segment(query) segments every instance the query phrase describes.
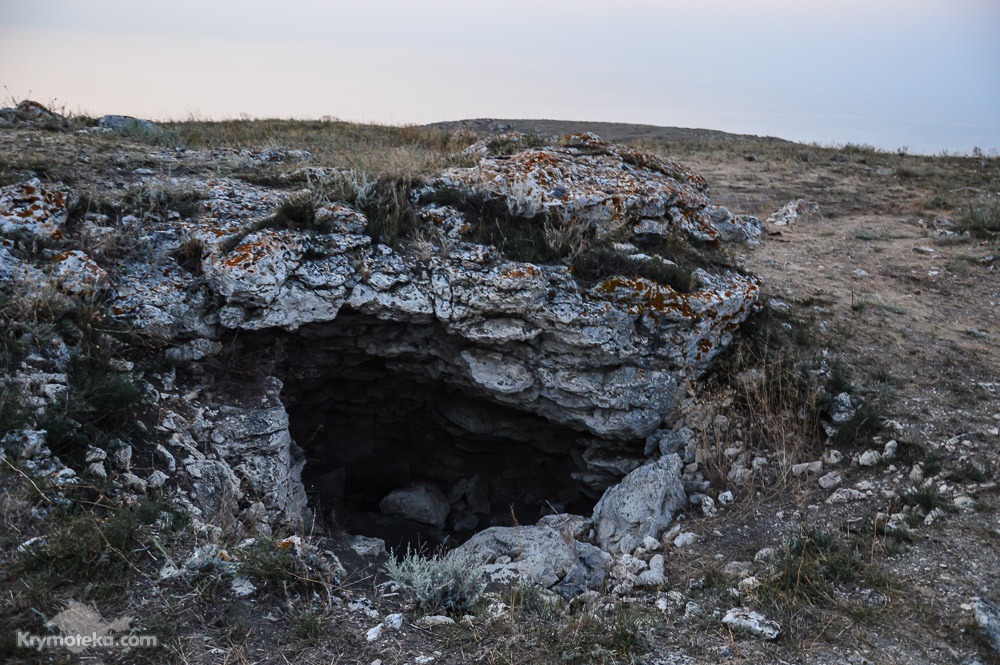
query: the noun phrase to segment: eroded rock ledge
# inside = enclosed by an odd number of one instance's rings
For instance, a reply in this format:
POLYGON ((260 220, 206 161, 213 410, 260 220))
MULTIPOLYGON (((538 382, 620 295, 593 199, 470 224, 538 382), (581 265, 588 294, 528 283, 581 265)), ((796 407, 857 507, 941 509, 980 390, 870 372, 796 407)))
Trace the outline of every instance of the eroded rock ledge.
MULTIPOLYGON (((704 181, 677 164, 603 142, 593 135, 576 135, 547 146, 522 148, 522 137, 500 137, 472 146, 463 158, 469 166, 447 170, 407 192, 416 231, 400 237, 378 237, 371 220, 354 204, 367 193, 361 185, 355 201, 311 200, 308 220, 296 226, 274 213, 285 201, 302 196, 224 177, 208 179, 137 177, 138 184, 196 188, 202 194, 194 211, 123 220, 135 235, 133 253, 101 263, 80 249, 80 237, 113 233, 99 214, 86 214, 72 229, 64 228, 74 193, 33 180, 0 190, 0 273, 32 290, 44 283, 64 292, 95 294, 112 317, 165 349, 162 360, 198 370, 168 380, 189 383, 172 390, 151 386, 167 416, 158 427, 166 434, 157 454, 179 500, 195 508, 205 525, 239 524, 246 531, 274 528, 303 516, 302 450, 311 464, 334 458, 321 475, 334 485, 341 465, 350 475, 352 459, 392 452, 405 459, 399 482, 429 482, 435 489, 419 489, 432 505, 435 527, 477 529, 497 523, 497 509, 476 509, 515 500, 516 478, 488 479, 480 490, 461 455, 434 452, 433 436, 408 458, 405 439, 370 428, 349 429, 352 407, 329 407, 354 397, 369 422, 424 412, 420 427, 455 448, 529 451, 567 462, 564 477, 532 499, 538 507, 592 506, 620 478, 656 478, 657 486, 618 486, 600 502, 596 542, 606 549, 631 550, 667 525, 678 506, 679 465, 644 459, 646 439, 661 427, 673 404, 677 381, 700 374, 757 304, 759 280, 707 260, 687 265, 662 250, 680 242, 707 253, 731 242, 756 243, 760 222, 710 205, 704 181), (278 349, 269 369, 285 383, 278 404, 279 383, 267 378, 244 381, 239 401, 211 388, 221 363, 203 364, 205 358, 278 349), (559 258, 548 262, 531 261, 505 243, 506 225, 548 246, 559 258), (684 287, 656 276, 686 270, 684 287), (397 391, 407 391, 411 411, 395 408, 397 391), (646 495, 656 506, 636 505, 646 495)), ((590 579, 603 558, 577 547, 560 575, 590 579)), ((309 176, 319 183, 345 178, 342 173, 312 168, 309 176)), ((350 481, 341 484, 339 499, 349 504, 350 481)))

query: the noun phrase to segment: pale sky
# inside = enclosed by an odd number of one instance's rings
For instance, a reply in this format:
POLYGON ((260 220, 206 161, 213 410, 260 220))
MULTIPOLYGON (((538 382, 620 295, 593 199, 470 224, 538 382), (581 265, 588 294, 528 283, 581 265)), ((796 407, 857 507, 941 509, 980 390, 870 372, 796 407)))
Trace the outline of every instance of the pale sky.
POLYGON ((827 144, 852 142, 917 152, 1000 150, 1000 0, 617 0, 611 3, 588 0, 236 0, 0 0, 0 83, 6 86, 4 105, 26 97, 94 115, 117 113, 159 119, 259 117, 334 118, 400 124, 478 117, 591 120, 716 129, 827 144))

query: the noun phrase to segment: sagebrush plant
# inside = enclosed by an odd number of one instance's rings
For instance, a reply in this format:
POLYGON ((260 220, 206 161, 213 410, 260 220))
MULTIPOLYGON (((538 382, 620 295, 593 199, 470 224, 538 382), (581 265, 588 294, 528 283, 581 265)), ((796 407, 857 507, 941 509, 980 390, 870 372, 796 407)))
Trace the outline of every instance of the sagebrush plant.
POLYGON ((966 231, 975 237, 990 240, 1000 239, 1000 197, 985 197, 971 202, 961 210, 958 222, 960 231, 966 231))
POLYGON ((445 556, 440 554, 425 556, 408 548, 405 555, 391 557, 384 566, 385 572, 392 581, 409 590, 415 595, 419 609, 426 612, 441 610, 458 613, 468 612, 475 608, 486 588, 485 570, 482 564, 458 555, 445 556))

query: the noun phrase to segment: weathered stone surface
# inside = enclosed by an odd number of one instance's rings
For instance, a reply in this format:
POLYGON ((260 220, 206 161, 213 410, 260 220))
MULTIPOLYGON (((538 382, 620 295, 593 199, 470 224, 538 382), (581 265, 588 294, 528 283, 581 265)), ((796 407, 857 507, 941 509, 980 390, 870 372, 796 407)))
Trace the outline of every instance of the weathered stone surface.
POLYGON ((58 254, 53 260, 54 267, 53 271, 55 280, 65 291, 78 295, 93 294, 102 288, 107 279, 107 272, 103 269, 85 253, 79 250, 71 250, 58 254))
POLYGON ((619 484, 609 488, 595 507, 593 517, 598 541, 604 550, 629 553, 635 550, 647 536, 655 538, 670 524, 676 511, 684 505, 686 497, 681 479, 681 461, 676 455, 670 455, 644 465, 627 475, 619 484))
POLYGON ((1000 605, 985 599, 980 598, 975 600, 973 609, 975 621, 992 647, 996 652, 1000 653, 1000 605))
POLYGON ((136 132, 155 133, 162 130, 155 124, 150 121, 129 116, 117 115, 105 115, 98 119, 98 127, 117 131, 136 132))
MULTIPOLYGON (((304 507, 301 452, 292 439, 278 381, 246 380, 238 398, 215 386, 192 384, 203 360, 253 335, 259 350, 290 341, 317 355, 296 367, 321 382, 329 366, 346 372, 367 362, 445 394, 449 391, 555 428, 560 435, 545 452, 568 460, 570 477, 588 502, 625 473, 626 482, 606 494, 594 514, 600 546, 631 551, 663 529, 684 500, 676 455, 639 467, 643 438, 662 427, 674 404, 677 379, 700 375, 757 304, 759 280, 721 268, 695 271, 685 291, 633 274, 582 277, 565 262, 531 263, 475 241, 473 212, 423 198, 450 189, 465 197, 479 196, 568 237, 580 228, 633 262, 669 262, 638 250, 646 240, 682 235, 704 242, 756 242, 760 223, 709 204, 704 180, 674 163, 580 134, 550 145, 497 156, 487 144, 475 166, 447 170, 410 195, 424 237, 389 242, 371 236, 367 216, 343 203, 320 204, 307 229, 275 213, 285 200, 303 195, 229 178, 131 176, 136 190, 196 192, 192 206, 124 215, 112 225, 98 213, 64 230, 70 204, 68 191, 35 180, 0 189, 0 276, 34 279, 62 297, 107 291, 111 316, 161 345, 156 357, 183 366, 151 387, 160 411, 156 427, 166 433, 155 458, 170 474, 135 477, 189 508, 212 537, 271 529, 294 521, 304 507), (94 238, 127 241, 130 246, 117 255, 56 245, 94 231, 94 238)), ((528 556, 522 569, 568 588, 588 587, 607 569, 600 552, 576 533, 553 564, 528 556)), ((455 440, 473 429, 497 447, 532 438, 530 432, 515 436, 517 418, 462 414, 450 405, 440 405, 441 429, 455 440)), ((64 369, 20 368, 12 379, 34 400, 27 405, 41 411, 67 387, 64 369)), ((483 486, 479 494, 458 492, 452 516, 486 525, 506 494, 483 486)), ((554 484, 530 500, 563 508, 582 498, 554 484)), ((306 155, 228 152, 235 162, 307 159, 306 155)), ((444 526, 452 506, 445 500, 423 516, 424 523, 444 526)), ((547 541, 561 529, 540 523, 534 537, 547 541)), ((345 175, 330 169, 306 169, 309 179, 345 175)), ((274 352, 272 372, 284 376, 283 355, 274 352)), ((460 469, 438 489, 450 490, 456 478, 473 475, 460 469)), ((446 466, 459 458, 442 455, 435 463, 446 466)))
POLYGON ((36 178, 25 182, 12 185, 0 189, 0 234, 13 238, 26 237, 45 243, 53 243, 62 240, 64 236, 61 228, 68 218, 69 196, 67 192, 58 186, 44 185, 36 178))
POLYGON ((731 608, 722 619, 723 624, 735 630, 742 631, 766 640, 776 640, 780 633, 780 625, 761 614, 745 608, 731 608))
MULTIPOLYGON (((428 258, 370 242, 364 215, 338 203, 316 213, 332 232, 310 234, 262 225, 279 201, 267 189, 217 178, 200 184, 205 196, 197 216, 156 231, 157 259, 127 266, 116 287, 115 314, 132 325, 167 339, 183 336, 217 338, 227 329, 293 331, 309 324, 336 320, 343 307, 414 327, 436 321, 450 337, 418 351, 371 346, 371 354, 418 362, 448 383, 475 394, 608 439, 638 439, 654 430, 671 407, 677 375, 700 372, 754 307, 760 286, 753 277, 697 272, 700 289, 687 294, 642 278, 614 277, 584 289, 563 265, 540 265, 506 260, 496 249, 463 241, 463 214, 453 208, 427 205, 418 213, 452 240, 446 245, 430 247, 428 258), (201 279, 178 266, 170 257, 186 237, 202 244, 201 279)), ((712 218, 736 224, 728 210, 709 208, 703 180, 678 165, 580 135, 546 149, 530 149, 504 160, 487 155, 474 168, 449 170, 428 187, 484 190, 523 212, 545 211, 568 224, 595 224, 598 236, 643 223, 642 234, 686 233, 710 241, 739 233, 717 231, 712 218)), ((752 223, 743 235, 753 237, 752 223)))
POLYGON ((780 209, 768 217, 767 223, 776 226, 784 226, 794 224, 801 219, 807 219, 815 217, 821 214, 819 203, 807 201, 803 199, 796 199, 787 203, 780 209))
POLYGON ((382 499, 379 505, 380 510, 386 514, 400 515, 414 521, 433 526, 439 529, 444 528, 451 506, 447 499, 435 485, 419 485, 414 487, 395 490, 382 499))
POLYGON ((572 523, 567 521, 562 528, 555 527, 551 521, 533 526, 509 527, 492 527, 478 533, 461 546, 452 551, 449 556, 467 557, 471 561, 484 563, 486 573, 492 581, 504 583, 511 581, 535 583, 548 588, 554 588, 567 596, 579 594, 589 588, 599 588, 603 583, 611 564, 611 556, 594 546, 574 539, 572 523))

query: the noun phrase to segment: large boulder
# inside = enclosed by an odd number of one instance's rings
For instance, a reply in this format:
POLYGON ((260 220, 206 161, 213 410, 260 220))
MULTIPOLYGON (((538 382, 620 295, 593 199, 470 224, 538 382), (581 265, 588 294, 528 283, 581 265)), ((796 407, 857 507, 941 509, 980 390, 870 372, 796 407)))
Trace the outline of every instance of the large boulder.
POLYGON ((397 489, 391 492, 380 501, 379 508, 386 515, 398 515, 414 521, 441 529, 445 526, 448 515, 451 509, 450 503, 441 491, 434 485, 421 484, 413 487, 397 489))
POLYGON ((609 488, 594 508, 593 517, 597 539, 602 549, 608 551, 630 553, 640 546, 645 537, 658 538, 671 522, 675 514, 684 504, 686 496, 681 478, 681 460, 676 454, 662 457, 633 470, 619 483, 609 488))
POLYGON ((566 596, 576 595, 588 589, 601 588, 611 565, 611 556, 593 545, 577 540, 581 518, 565 515, 544 517, 536 526, 492 527, 478 533, 448 555, 483 564, 487 575, 491 581, 503 584, 514 582, 553 588, 566 596))

